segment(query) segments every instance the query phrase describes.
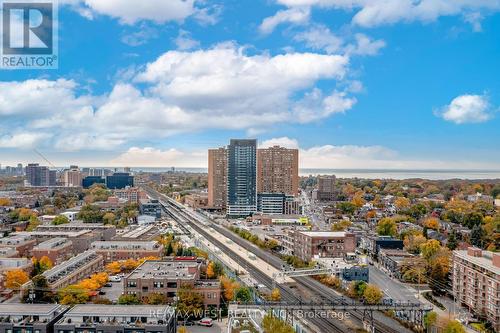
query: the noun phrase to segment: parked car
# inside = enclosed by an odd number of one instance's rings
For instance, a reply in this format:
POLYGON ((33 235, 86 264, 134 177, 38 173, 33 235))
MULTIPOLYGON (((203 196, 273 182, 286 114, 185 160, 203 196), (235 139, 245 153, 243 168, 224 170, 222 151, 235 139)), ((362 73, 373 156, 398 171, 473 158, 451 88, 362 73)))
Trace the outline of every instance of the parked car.
POLYGON ((119 276, 110 276, 109 279, 109 281, 114 282, 121 282, 122 278, 119 276))
POLYGON ((100 295, 105 295, 106 293, 106 292, 101 290, 97 293, 100 295))
POLYGON ((211 327, 213 324, 213 319, 209 318, 204 318, 198 321, 198 325, 202 326, 211 327))
POLYGON ((112 284, 108 282, 108 283, 105 284, 104 287, 112 287, 112 284))

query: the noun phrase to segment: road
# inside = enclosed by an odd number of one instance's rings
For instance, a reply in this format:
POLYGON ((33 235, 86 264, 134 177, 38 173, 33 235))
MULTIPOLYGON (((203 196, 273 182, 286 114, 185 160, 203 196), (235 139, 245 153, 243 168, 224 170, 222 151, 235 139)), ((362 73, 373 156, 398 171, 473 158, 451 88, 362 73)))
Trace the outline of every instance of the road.
MULTIPOLYGON (((283 263, 280 258, 276 257, 268 252, 262 250, 251 243, 237 236, 228 230, 213 223, 208 224, 205 217, 201 223, 198 218, 194 218, 192 212, 188 214, 189 210, 177 208, 177 204, 172 204, 169 198, 164 197, 168 202, 169 208, 176 211, 174 215, 184 214, 183 221, 196 229, 206 237, 217 243, 213 238, 212 234, 205 231, 209 225, 213 229, 264 260, 274 267, 278 268, 282 267, 283 263), (199 225, 204 223, 204 227, 199 225)), ((330 301, 337 301, 341 302, 342 296, 330 288, 309 277, 300 277, 295 279, 300 285, 312 293, 318 298, 330 301)), ((374 314, 376 332, 411 332, 405 328, 395 321, 375 311, 374 314)), ((320 332, 341 332, 350 331, 353 329, 340 328, 336 327, 340 323, 333 323, 321 317, 322 320, 313 323, 322 328, 320 332)), ((289 289, 280 286, 284 300, 297 301, 295 293, 289 289)), ((256 279, 262 281, 267 285, 272 285, 272 281, 269 281, 269 277, 258 270, 253 272, 256 279)), ((360 323, 363 316, 359 311, 352 311, 351 317, 360 323)), ((224 251, 228 251, 227 247, 223 244, 216 244, 224 251)), ((152 193, 149 191, 154 197, 157 197, 157 192, 152 193)), ((240 255, 235 252, 235 257, 240 255)))
POLYGON ((369 282, 374 284, 378 286, 387 296, 391 298, 395 301, 416 301, 417 292, 411 288, 396 280, 391 278, 377 267, 375 266, 369 266, 369 282))

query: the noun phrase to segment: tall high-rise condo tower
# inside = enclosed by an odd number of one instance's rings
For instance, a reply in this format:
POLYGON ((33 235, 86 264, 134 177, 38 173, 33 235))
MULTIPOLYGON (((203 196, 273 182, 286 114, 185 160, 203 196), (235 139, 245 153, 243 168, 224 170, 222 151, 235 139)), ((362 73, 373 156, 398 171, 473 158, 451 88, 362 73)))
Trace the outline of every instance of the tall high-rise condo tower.
POLYGON ((230 216, 248 216, 257 211, 256 165, 256 153, 257 141, 254 139, 231 139, 228 147, 227 186, 227 214, 230 216))
POLYGON ((226 209, 227 193, 227 148, 220 148, 216 149, 208 149, 208 206, 215 209, 222 210, 226 209))

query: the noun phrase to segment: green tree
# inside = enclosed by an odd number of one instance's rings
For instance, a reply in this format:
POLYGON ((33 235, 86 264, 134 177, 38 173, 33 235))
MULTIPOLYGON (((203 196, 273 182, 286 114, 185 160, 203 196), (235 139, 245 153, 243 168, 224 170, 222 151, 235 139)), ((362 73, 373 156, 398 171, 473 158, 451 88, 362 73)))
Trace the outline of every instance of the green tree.
POLYGON ((395 221, 391 218, 382 218, 378 223, 376 229, 378 234, 381 235, 386 236, 390 236, 394 237, 396 235, 397 231, 397 226, 395 221))
POLYGON ((351 215, 355 212, 357 208, 356 205, 350 202, 341 202, 337 203, 336 207, 341 210, 342 213, 351 215))
POLYGON ((484 231, 481 225, 476 225, 472 228, 470 236, 470 241, 472 245, 482 248, 484 243, 483 238, 485 236, 484 231))
POLYGON ((481 225, 483 219, 483 215, 481 213, 477 212, 469 212, 464 215, 463 223, 464 225, 465 226, 471 229, 475 226, 481 225))
POLYGON ((465 333, 466 331, 462 324, 456 320, 450 320, 447 324, 445 328, 444 333, 465 333))
POLYGON ((103 219, 104 224, 114 224, 116 218, 115 214, 111 212, 108 212, 104 214, 102 219, 103 219))
POLYGON ((456 249, 458 245, 457 234, 455 230, 451 230, 453 231, 449 234, 448 239, 446 246, 451 250, 455 250, 456 249))
POLYGON ((267 313, 264 317, 262 321, 262 327, 264 331, 264 333, 293 333, 295 332, 293 328, 288 324, 278 318, 274 317, 271 313, 267 313))
POLYGON ((200 293, 196 292, 192 286, 187 284, 182 285, 177 294, 178 298, 177 305, 177 310, 181 317, 191 317, 198 318, 202 316, 204 307, 204 302, 203 297, 200 293))
POLYGON ((89 295, 87 290, 78 286, 74 285, 70 285, 70 286, 63 288, 58 291, 58 298, 60 304, 69 305, 82 304, 87 303, 89 299, 89 295))
POLYGON ((150 293, 147 299, 146 303, 150 305, 156 305, 167 304, 167 298, 164 294, 160 293, 150 293))
POLYGON ((427 208, 424 204, 420 203, 413 205, 408 209, 409 210, 405 213, 418 220, 419 219, 424 216, 427 212, 427 208))
POLYGON ((376 286, 372 284, 368 284, 365 289, 363 293, 363 297, 367 303, 372 305, 374 304, 378 304, 382 300, 383 294, 379 287, 376 286))
POLYGON ((118 304, 125 305, 138 305, 142 303, 141 301, 136 295, 132 294, 124 294, 120 296, 118 300, 118 304))
POLYGON ((235 293, 235 300, 243 303, 247 303, 251 301, 252 299, 252 295, 250 289, 246 287, 241 287, 237 289, 235 293))
POLYGON ((440 242, 437 240, 431 239, 421 245, 420 249, 423 257, 427 260, 428 260, 438 252, 441 247, 440 242))
POLYGON ((35 230, 40 224, 40 222, 36 216, 31 216, 29 220, 29 223, 26 229, 26 231, 28 231, 30 232, 35 230))
POLYGON ((102 222, 104 214, 99 207, 92 205, 84 205, 81 209, 78 215, 78 218, 82 220, 86 223, 95 223, 102 222))
POLYGON ((57 215, 52 222, 53 225, 57 225, 66 224, 70 222, 69 220, 66 216, 62 215, 57 215))
POLYGON ((424 317, 424 324, 426 328, 427 329, 428 329, 434 325, 437 321, 437 313, 433 311, 431 311, 427 313, 426 314, 424 317))

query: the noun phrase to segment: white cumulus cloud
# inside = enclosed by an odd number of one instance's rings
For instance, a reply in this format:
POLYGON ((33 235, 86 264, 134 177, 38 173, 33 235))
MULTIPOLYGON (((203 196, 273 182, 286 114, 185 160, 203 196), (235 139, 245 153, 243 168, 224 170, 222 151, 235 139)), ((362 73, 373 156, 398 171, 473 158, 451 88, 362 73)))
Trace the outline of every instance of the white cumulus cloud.
POLYGON ((307 123, 328 117, 333 114, 344 112, 354 105, 355 99, 346 92, 336 91, 324 93, 315 86, 319 80, 342 82, 348 70, 349 59, 345 56, 310 53, 288 53, 275 55, 263 54, 246 55, 245 49, 231 43, 225 43, 212 48, 192 51, 168 51, 150 64, 133 69, 127 84, 119 80, 109 93, 98 96, 90 95, 74 81, 65 79, 53 80, 40 79, 23 81, 0 82, 0 114, 6 121, 1 124, 4 146, 13 146, 14 135, 19 132, 54 133, 48 140, 32 140, 33 144, 65 151, 116 149, 144 139, 157 141, 169 136, 211 129, 261 131, 283 123, 307 123))
POLYGON ((284 23, 303 24, 308 22, 310 18, 310 9, 307 7, 297 7, 278 11, 274 16, 268 17, 264 19, 259 27, 260 32, 264 34, 268 34, 272 32, 279 25, 284 23))
POLYGON ((315 6, 321 8, 328 8, 347 11, 355 13, 352 19, 353 24, 365 27, 372 27, 400 22, 412 22, 416 21, 425 22, 432 22, 443 16, 463 16, 465 21, 472 23, 474 30, 480 29, 480 20, 483 13, 490 13, 500 10, 500 0, 277 0, 277 3, 287 6, 289 9, 294 8, 301 8, 315 6))
POLYGON ((483 95, 469 95, 465 94, 457 97, 452 100, 450 104, 442 108, 440 115, 446 120, 457 124, 474 123, 479 123, 489 121, 493 116, 492 109, 487 97, 483 95))

